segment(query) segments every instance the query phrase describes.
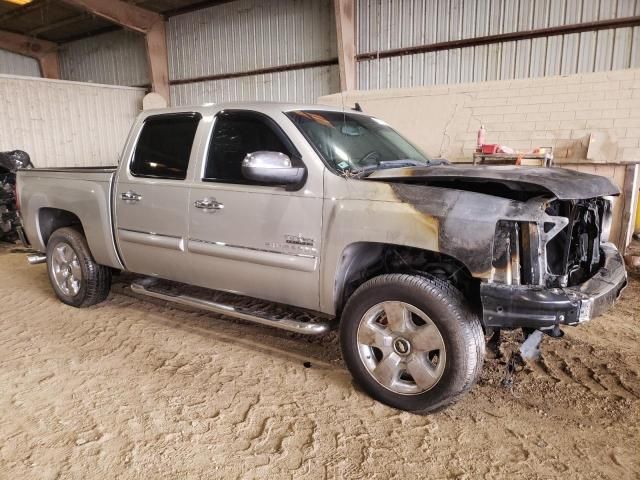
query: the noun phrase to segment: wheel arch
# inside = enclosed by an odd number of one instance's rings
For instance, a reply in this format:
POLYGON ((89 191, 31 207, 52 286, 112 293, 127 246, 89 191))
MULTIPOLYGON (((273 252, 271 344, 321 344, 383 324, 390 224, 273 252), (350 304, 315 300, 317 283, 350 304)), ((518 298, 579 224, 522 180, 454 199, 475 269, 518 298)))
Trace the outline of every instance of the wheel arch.
POLYGON ((43 207, 38 210, 37 219, 37 226, 42 245, 46 247, 50 237, 58 229, 66 227, 71 227, 79 229, 84 234, 84 229, 80 218, 74 213, 68 210, 50 207, 43 207))
POLYGON ((450 255, 432 250, 389 243, 375 242, 355 242, 346 246, 343 250, 335 272, 333 298, 336 315, 340 315, 350 295, 361 285, 375 276, 388 273, 431 274, 451 283, 460 290, 472 306, 480 305, 479 281, 472 276, 468 267, 460 260, 450 255))

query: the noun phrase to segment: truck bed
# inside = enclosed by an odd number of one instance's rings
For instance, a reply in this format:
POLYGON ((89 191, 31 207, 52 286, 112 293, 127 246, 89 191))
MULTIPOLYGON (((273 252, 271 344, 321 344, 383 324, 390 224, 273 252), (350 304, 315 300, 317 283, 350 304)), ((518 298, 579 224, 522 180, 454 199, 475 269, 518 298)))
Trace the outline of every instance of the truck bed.
POLYGON ((47 218, 59 216, 75 216, 81 224, 91 251, 95 259, 98 263, 116 268, 122 268, 116 249, 112 226, 112 189, 117 167, 68 167, 66 168, 39 168, 19 170, 17 176, 17 188, 24 229, 28 239, 34 249, 40 251, 46 251, 46 241, 51 230, 56 228, 55 221, 39 222, 42 212, 48 213, 47 218))

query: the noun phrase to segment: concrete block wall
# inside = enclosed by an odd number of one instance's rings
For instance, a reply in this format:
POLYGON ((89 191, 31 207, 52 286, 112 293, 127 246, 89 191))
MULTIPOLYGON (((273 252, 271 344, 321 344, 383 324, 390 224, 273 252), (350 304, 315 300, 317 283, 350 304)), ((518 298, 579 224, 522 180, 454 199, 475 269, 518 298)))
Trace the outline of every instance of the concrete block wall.
POLYGON ((443 157, 455 162, 469 162, 475 149, 478 129, 483 123, 487 131, 486 142, 507 145, 519 151, 526 151, 539 146, 553 146, 557 164, 614 163, 640 162, 640 69, 625 70, 543 78, 485 82, 472 84, 452 85, 371 91, 355 91, 321 97, 319 103, 351 106, 358 101, 365 111, 386 120, 432 156, 443 157), (598 145, 593 145, 588 155, 588 148, 592 132, 598 145))

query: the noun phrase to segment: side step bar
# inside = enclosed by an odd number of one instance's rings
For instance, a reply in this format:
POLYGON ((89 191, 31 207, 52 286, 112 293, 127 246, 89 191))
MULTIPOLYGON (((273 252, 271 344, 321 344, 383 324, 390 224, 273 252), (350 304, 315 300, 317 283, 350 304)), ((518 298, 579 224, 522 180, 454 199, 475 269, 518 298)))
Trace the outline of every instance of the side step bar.
POLYGON ((135 293, 211 312, 241 319, 246 321, 269 326, 296 333, 310 335, 317 335, 329 332, 332 326, 329 321, 317 322, 312 322, 296 320, 292 318, 280 318, 260 312, 253 311, 249 308, 202 299, 187 295, 149 289, 154 280, 146 279, 131 284, 131 290, 135 293))
POLYGON ((30 265, 34 265, 44 263, 46 263, 47 258, 46 255, 37 254, 34 254, 27 256, 27 260, 30 265))

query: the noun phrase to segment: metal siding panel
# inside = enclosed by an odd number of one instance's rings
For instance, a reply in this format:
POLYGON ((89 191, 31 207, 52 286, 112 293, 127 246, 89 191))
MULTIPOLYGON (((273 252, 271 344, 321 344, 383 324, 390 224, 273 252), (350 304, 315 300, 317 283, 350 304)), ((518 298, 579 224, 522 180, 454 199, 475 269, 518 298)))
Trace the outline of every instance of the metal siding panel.
POLYGON ((132 32, 121 30, 79 40, 63 45, 59 53, 61 76, 66 80, 128 86, 149 84, 147 69, 146 48, 143 35, 132 32))
POLYGON ((21 149, 29 153, 36 167, 104 166, 117 164, 122 149, 130 128, 139 111, 145 91, 138 88, 118 87, 72 82, 0 75, 0 124, 0 151, 6 150, 21 149))
POLYGON ((634 27, 633 30, 632 49, 630 61, 630 68, 640 68, 640 27, 634 27))
POLYGON ((0 49, 0 74, 19 75, 37 77, 41 77, 39 63, 36 59, 0 49))
POLYGON ((487 80, 487 69, 488 65, 487 61, 488 53, 488 46, 484 45, 485 46, 477 46, 473 47, 474 51, 473 79, 474 82, 481 82, 487 80))
POLYGON ((594 71, 605 71, 611 69, 612 61, 614 37, 614 30, 602 30, 597 32, 597 40, 594 67, 594 71))
POLYGON ((448 71, 449 55, 449 51, 436 51, 436 73, 435 84, 446 84, 448 80, 448 71))
POLYGON ((529 72, 529 77, 540 77, 545 75, 545 64, 547 49, 547 38, 539 38, 531 40, 531 48, 529 72))
POLYGON ((447 82, 445 82, 449 84, 456 83, 460 83, 461 73, 461 49, 454 49, 449 51, 448 67, 447 78, 447 82))
POLYGON ((550 4, 552 0, 535 0, 532 17, 532 28, 537 29, 545 28, 549 26, 550 4))
POLYGON ((500 70, 502 50, 502 44, 493 44, 487 46, 488 50, 487 57, 487 69, 486 80, 497 80, 500 78, 499 74, 500 70))
POLYGON ((462 83, 469 83, 474 81, 474 69, 476 65, 474 55, 475 57, 475 51, 474 47, 468 47, 460 49, 461 60, 460 61, 460 76, 459 81, 462 83))
POLYGON ((561 70, 563 40, 562 36, 547 37, 547 47, 545 63, 545 75, 548 76, 559 75, 561 70))
MULTIPOLYGON (((177 16, 171 17, 168 23, 168 41, 170 56, 169 74, 171 80, 196 78, 204 76, 240 72, 304 62, 326 60, 337 57, 336 37, 333 5, 331 0, 283 0, 268 2, 256 0, 239 0, 177 16)), ((366 4, 360 8, 359 18, 364 18, 367 8, 366 4)))
POLYGON ((600 0, 599 16, 599 20, 603 20, 615 18, 616 14, 616 8, 617 0, 600 0))
POLYGON ((579 45, 577 71, 579 73, 584 73, 593 72, 595 59, 596 49, 597 32, 586 32, 580 34, 580 41, 579 45))
POLYGON ((553 0, 549 6, 549 17, 548 26, 550 27, 563 25, 565 22, 566 0, 553 0))
POLYGON ((633 33, 632 28, 620 28, 615 30, 614 37, 614 46, 612 60, 612 69, 614 70, 618 69, 629 68, 631 61, 633 33))
POLYGON ((598 20, 598 9, 600 0, 582 0, 582 11, 581 22, 589 22, 598 20))
POLYGON ((331 66, 297 70, 237 78, 208 81, 171 86, 171 95, 176 106, 233 101, 248 101, 253 100, 282 101, 314 103, 318 97, 339 91, 338 66, 331 66))
POLYGON ((516 56, 515 69, 514 78, 527 78, 530 76, 531 46, 531 40, 516 41, 516 56))
MULTIPOLYGON (((362 62, 364 66, 358 69, 359 88, 381 88, 517 78, 524 78, 628 68, 639 64, 640 27, 548 37, 405 56, 397 61, 393 59, 362 62)), ((360 0, 358 4, 359 52, 381 51, 386 49, 428 44, 460 38, 472 38, 481 36, 629 16, 640 13, 640 0, 360 0)))
POLYGON ((579 44, 580 34, 563 35, 562 53, 561 72, 562 75, 566 75, 575 74, 577 70, 578 57, 579 53, 579 44))
POLYGON ((488 34, 492 35, 496 34, 505 33, 501 30, 503 29, 504 11, 504 0, 491 0, 489 10, 489 29, 488 34))
POLYGON ((505 80, 509 79, 513 79, 515 74, 515 69, 516 47, 515 42, 509 42, 501 44, 502 46, 499 79, 505 80))

